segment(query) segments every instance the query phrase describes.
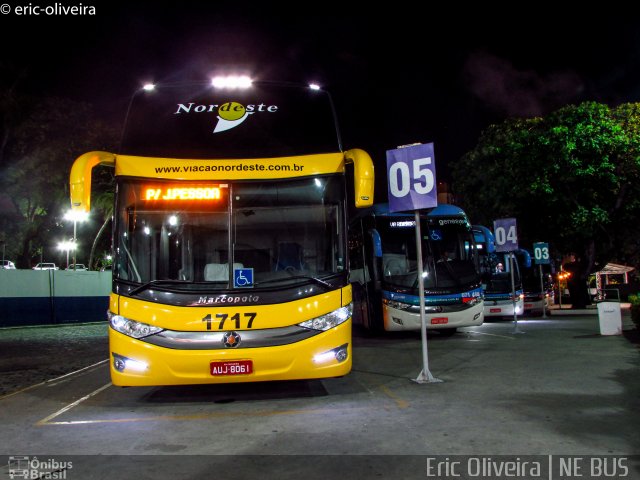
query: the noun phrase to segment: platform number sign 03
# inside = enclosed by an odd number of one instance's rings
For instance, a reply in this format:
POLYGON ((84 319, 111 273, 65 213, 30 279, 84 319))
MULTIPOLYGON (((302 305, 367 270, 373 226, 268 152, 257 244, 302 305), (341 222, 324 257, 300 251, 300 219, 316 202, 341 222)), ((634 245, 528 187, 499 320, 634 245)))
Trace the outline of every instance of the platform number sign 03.
POLYGON ((511 252, 518 249, 517 226, 515 218, 506 218, 504 219, 499 219, 494 221, 494 231, 496 252, 511 252))
POLYGON ((538 242, 533 244, 535 264, 549 264, 550 262, 549 244, 542 242, 538 242))
POLYGON ((433 207, 437 206, 437 195, 434 150, 433 143, 410 146, 387 151, 387 164, 389 207, 390 212, 415 210, 433 207))

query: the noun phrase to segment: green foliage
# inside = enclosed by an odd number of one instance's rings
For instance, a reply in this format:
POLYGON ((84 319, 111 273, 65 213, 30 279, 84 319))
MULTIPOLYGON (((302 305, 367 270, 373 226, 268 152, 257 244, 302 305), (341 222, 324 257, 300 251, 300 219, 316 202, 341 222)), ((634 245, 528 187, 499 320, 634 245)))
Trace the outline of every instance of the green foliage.
MULTIPOLYGON (((4 131, 8 139, 3 154, 1 168, 0 189, 11 204, 11 211, 0 216, 0 228, 6 236, 7 257, 16 259, 19 267, 28 268, 36 257, 39 262, 39 252, 43 252, 46 261, 54 254, 56 242, 71 236, 68 224, 61 219, 69 207, 68 188, 69 172, 74 159, 86 151, 113 148, 115 144, 115 130, 97 121, 90 105, 59 98, 47 97, 39 99, 23 99, 18 103, 23 106, 22 117, 4 131)), ((83 240, 80 234, 85 236, 93 229, 89 226, 84 231, 81 227, 79 237, 82 244, 91 244, 92 239, 83 240)), ((98 187, 104 189, 112 177, 107 176, 96 182, 98 187)))
POLYGON ((513 119, 491 126, 483 132, 476 147, 465 155, 454 168, 454 189, 475 222, 491 225, 493 219, 508 216, 517 217, 522 245, 538 240, 550 241, 560 252, 575 252, 582 256, 586 275, 596 261, 603 264, 612 259, 637 264, 639 252, 636 228, 640 215, 640 104, 626 104, 613 108, 594 102, 567 106, 543 118, 513 119))
POLYGON ((629 301, 631 304, 631 314, 632 320, 636 326, 636 328, 640 329, 640 293, 633 295, 629 295, 629 301))

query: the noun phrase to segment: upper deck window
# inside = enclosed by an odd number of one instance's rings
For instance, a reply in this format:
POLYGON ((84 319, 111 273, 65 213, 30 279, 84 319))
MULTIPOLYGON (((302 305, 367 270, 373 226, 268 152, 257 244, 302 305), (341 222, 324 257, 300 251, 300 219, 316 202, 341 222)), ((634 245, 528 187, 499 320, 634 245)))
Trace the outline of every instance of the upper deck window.
POLYGON ((119 154, 152 157, 202 159, 263 158, 341 152, 334 114, 329 95, 325 91, 296 86, 255 83, 248 88, 240 89, 216 88, 210 84, 188 84, 161 86, 137 92, 132 100, 123 135, 119 154))

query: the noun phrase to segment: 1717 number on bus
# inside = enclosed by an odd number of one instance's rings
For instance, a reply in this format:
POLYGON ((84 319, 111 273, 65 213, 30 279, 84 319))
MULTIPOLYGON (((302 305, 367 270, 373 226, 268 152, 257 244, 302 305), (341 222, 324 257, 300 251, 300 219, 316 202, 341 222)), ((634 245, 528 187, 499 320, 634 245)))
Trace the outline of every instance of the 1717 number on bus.
MULTIPOLYGON (((237 313, 230 315, 226 313, 221 313, 215 314, 215 318, 218 322, 218 330, 224 330, 227 324, 227 328, 242 329, 243 327, 242 323, 245 323, 247 329, 251 329, 254 321, 257 315, 255 312, 248 312, 243 314, 237 313)), ((212 324, 214 320, 211 314, 207 314, 201 321, 206 322, 206 330, 213 330, 212 324)))

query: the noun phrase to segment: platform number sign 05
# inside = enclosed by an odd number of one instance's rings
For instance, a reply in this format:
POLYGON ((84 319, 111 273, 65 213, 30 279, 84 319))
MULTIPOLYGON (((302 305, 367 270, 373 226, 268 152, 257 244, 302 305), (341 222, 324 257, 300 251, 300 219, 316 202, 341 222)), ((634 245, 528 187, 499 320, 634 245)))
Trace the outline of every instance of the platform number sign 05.
POLYGON ((506 218, 504 219, 499 219, 494 221, 494 232, 496 252, 511 252, 518 249, 517 227, 516 218, 506 218))
POLYGON ((389 212, 415 210, 437 206, 437 195, 434 150, 433 143, 410 146, 387 151, 387 166, 389 201, 389 212))
POLYGON ((549 244, 542 242, 538 242, 533 244, 535 264, 549 264, 550 262, 549 244))

